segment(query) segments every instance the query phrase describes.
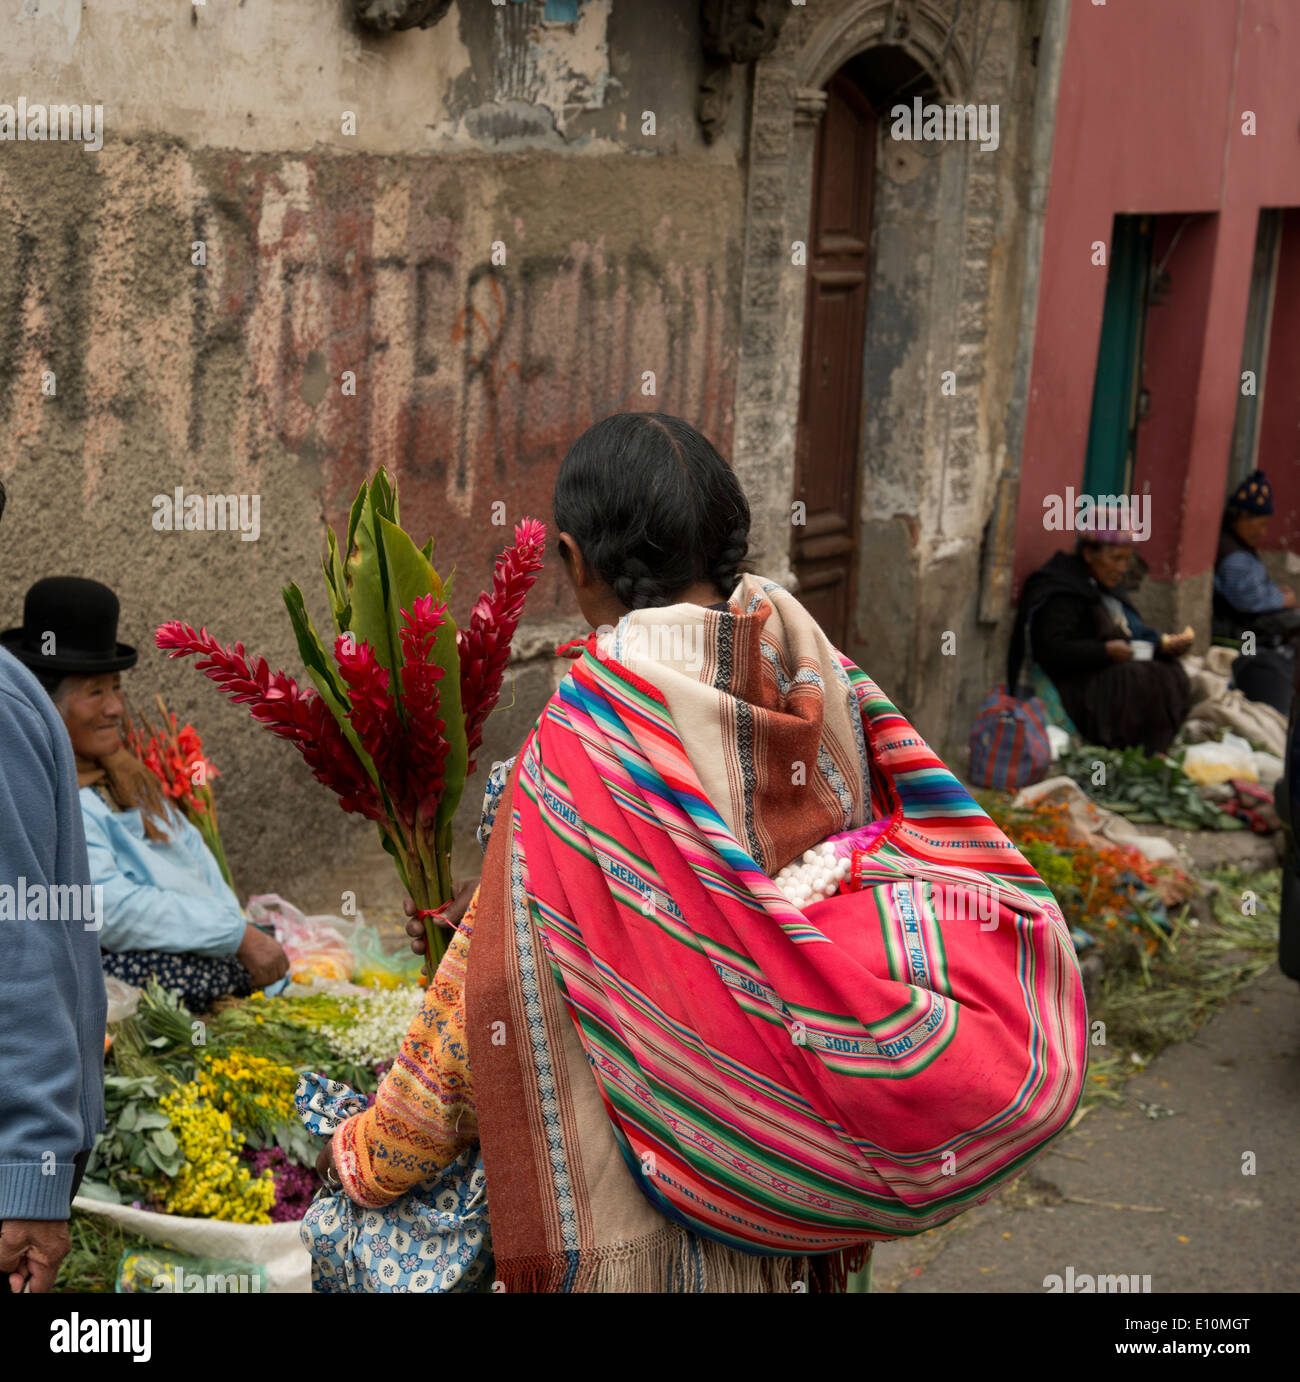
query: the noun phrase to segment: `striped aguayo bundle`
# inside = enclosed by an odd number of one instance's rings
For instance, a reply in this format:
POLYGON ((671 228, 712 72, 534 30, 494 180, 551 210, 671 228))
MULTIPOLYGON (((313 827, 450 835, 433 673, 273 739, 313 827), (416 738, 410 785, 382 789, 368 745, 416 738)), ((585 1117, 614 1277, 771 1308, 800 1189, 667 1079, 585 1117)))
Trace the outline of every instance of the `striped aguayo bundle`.
MULTIPOLYGON (((777 1289, 792 1281, 833 1282, 864 1258, 872 1241, 924 1232, 988 1196, 1066 1126, 1080 1095, 1086 1062, 1084 997, 1068 928, 1041 880, 868 677, 832 648, 799 603, 773 583, 743 577, 738 612, 714 617, 733 646, 772 642, 779 656, 750 658, 749 685, 716 662, 710 672, 719 706, 746 698, 750 793, 791 777, 787 752, 767 752, 766 720, 788 713, 795 682, 831 700, 841 684, 857 709, 869 763, 871 815, 888 827, 854 857, 847 891, 797 911, 771 880, 783 849, 760 864, 735 828, 754 802, 728 801, 725 819, 707 794, 662 690, 588 641, 519 753, 486 858, 468 986, 470 1048, 500 1278, 509 1290, 726 1289, 777 1289)), ((824 834, 862 825, 856 802, 835 819, 824 834)))

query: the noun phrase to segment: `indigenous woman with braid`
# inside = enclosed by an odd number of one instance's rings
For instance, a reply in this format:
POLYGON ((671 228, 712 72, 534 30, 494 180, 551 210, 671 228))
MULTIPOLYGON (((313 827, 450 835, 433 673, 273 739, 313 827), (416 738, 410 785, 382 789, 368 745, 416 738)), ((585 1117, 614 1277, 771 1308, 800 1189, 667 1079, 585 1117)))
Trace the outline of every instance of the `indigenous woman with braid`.
MULTIPOLYGON (((791 593, 748 569, 749 506, 734 473, 704 435, 676 417, 643 413, 609 416, 579 437, 561 464, 554 492, 554 524, 567 575, 591 633, 556 649, 572 663, 513 760, 495 765, 480 828, 484 873, 444 914, 457 929, 404 1046, 371 1107, 340 1123, 318 1164, 355 1205, 383 1214, 457 1165, 474 1163, 485 1190, 495 1289, 534 1292, 754 1292, 861 1289, 872 1242, 925 1231, 988 1195, 1066 1125, 1080 1095, 1085 1062, 1083 995, 1068 929, 1041 881, 865 674, 838 651, 791 593)), ((368 1259, 369 1289, 392 1289, 368 1259)), ((411 921, 412 948, 424 950, 421 922, 411 921)))

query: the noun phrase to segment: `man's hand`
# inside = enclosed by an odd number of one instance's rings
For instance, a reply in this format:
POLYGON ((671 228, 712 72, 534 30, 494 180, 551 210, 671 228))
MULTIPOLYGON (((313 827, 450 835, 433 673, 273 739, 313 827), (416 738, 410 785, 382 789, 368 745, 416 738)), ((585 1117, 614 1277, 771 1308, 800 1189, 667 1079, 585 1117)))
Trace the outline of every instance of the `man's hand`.
POLYGON ((1113 661, 1120 662, 1131 660, 1133 655, 1131 644, 1126 640, 1114 639, 1105 642, 1105 651, 1108 658, 1113 661))
POLYGON ((1283 608, 1287 609, 1295 607, 1297 602, 1296 592, 1291 588, 1286 586, 1282 586, 1283 604, 1283 608))
POLYGON ((52 1290, 60 1264, 71 1248, 68 1227, 66 1220, 11 1220, 4 1221, 0 1234, 0 1270, 8 1274, 11 1291, 40 1293, 52 1290))
POLYGON ((249 972, 255 988, 262 988, 277 981, 289 971, 289 960, 281 946, 270 936, 250 923, 245 929, 244 938, 235 955, 249 972))

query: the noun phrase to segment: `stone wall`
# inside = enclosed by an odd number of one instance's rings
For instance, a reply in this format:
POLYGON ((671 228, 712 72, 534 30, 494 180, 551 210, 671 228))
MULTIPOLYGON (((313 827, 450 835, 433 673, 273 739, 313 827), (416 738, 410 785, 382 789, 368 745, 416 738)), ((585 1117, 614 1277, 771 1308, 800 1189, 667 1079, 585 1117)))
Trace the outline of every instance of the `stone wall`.
MULTIPOLYGON (((451 612, 465 618, 514 522, 528 512, 547 519, 554 472, 569 442, 591 421, 616 409, 655 407, 694 419, 725 449, 730 446, 743 207, 742 108, 712 146, 699 135, 693 108, 701 62, 695 4, 674 0, 646 7, 584 0, 576 24, 545 24, 542 6, 459 2, 435 28, 378 38, 357 34, 340 5, 280 0, 273 6, 178 6, 158 0, 40 7, 4 0, 0 100, 102 102, 106 138, 95 154, 72 143, 6 143, 0 165, 0 469, 10 497, 0 545, 0 624, 18 623, 25 587, 46 574, 84 574, 110 583, 123 600, 121 637, 143 652, 126 690, 144 704, 158 691, 199 726, 219 767, 223 832, 243 891, 278 890, 312 907, 336 907, 342 886, 385 901, 395 885, 369 825, 341 813, 288 747, 273 740, 187 666, 168 663, 151 648, 151 629, 177 616, 299 671, 280 587, 298 580, 320 625, 328 618, 318 564, 326 522, 341 523, 361 477, 384 464, 399 480, 405 526, 436 539, 437 565, 457 572, 451 612), (154 498, 182 491, 258 496, 260 533, 156 531, 154 498)), ((556 563, 539 583, 481 762, 512 754, 564 668, 549 653, 555 642, 585 630, 556 563)), ((466 788, 462 864, 473 867, 480 780, 466 788)))
MULTIPOLYGON (((319 623, 326 617, 317 563, 326 523, 340 523, 361 478, 383 464, 400 480, 405 526, 435 536, 438 565, 457 569, 452 615, 463 618, 519 516, 548 516, 552 477, 568 442, 593 420, 616 409, 655 407, 691 418, 732 458, 752 501, 757 569, 786 578, 805 280, 789 249, 807 234, 813 141, 825 80, 854 54, 884 42, 905 49, 946 99, 1001 104, 1000 149, 881 147, 865 374, 864 476, 856 624, 847 648, 938 746, 956 741, 995 670, 997 640, 977 621, 982 537, 1003 465, 1026 253, 1022 228, 1038 0, 818 0, 792 7, 773 52, 734 74, 731 111, 711 143, 696 124, 696 90, 705 68, 697 0, 580 0, 576 23, 547 22, 547 4, 458 0, 435 27, 380 36, 357 31, 344 4, 178 5, 161 0, 107 0, 93 7, 0 0, 0 100, 103 103, 105 142, 97 154, 69 143, 6 143, 0 163, 0 468, 11 498, 0 549, 0 621, 17 622, 24 588, 43 575, 81 573, 110 582, 123 598, 122 636, 144 652, 127 690, 146 703, 158 689, 202 730, 223 774, 219 797, 231 857, 244 891, 277 889, 311 906, 336 906, 340 887, 391 902, 393 877, 368 825, 342 815, 286 746, 273 742, 194 673, 151 652, 152 627, 177 616, 299 670, 279 589, 297 579, 319 623), (154 498, 175 491, 258 495, 260 536, 155 530, 154 498)), ((480 762, 511 755, 566 667, 550 650, 584 628, 556 564, 537 586, 480 762)), ((480 780, 467 787, 458 864, 473 869, 480 780)))

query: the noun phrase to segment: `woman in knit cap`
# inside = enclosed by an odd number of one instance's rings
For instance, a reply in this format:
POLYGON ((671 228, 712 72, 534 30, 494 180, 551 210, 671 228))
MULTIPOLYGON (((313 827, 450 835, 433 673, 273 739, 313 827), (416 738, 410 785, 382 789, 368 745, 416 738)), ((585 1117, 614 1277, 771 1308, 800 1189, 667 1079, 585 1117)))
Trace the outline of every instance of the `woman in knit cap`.
POLYGON ((1293 590, 1272 581, 1258 552, 1274 510, 1272 489, 1262 470, 1255 470, 1231 495, 1225 510, 1214 575, 1214 632, 1216 639, 1240 643, 1248 633, 1253 635, 1253 649, 1245 648, 1232 666, 1233 681, 1247 698, 1274 706, 1282 715, 1288 714, 1296 671, 1295 648, 1300 631, 1300 615, 1293 590))

